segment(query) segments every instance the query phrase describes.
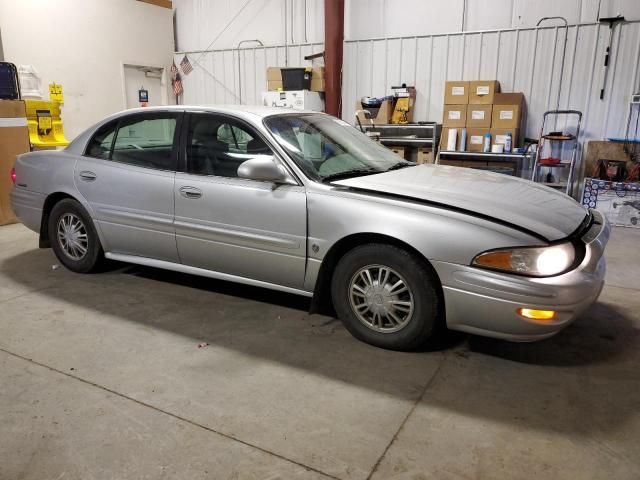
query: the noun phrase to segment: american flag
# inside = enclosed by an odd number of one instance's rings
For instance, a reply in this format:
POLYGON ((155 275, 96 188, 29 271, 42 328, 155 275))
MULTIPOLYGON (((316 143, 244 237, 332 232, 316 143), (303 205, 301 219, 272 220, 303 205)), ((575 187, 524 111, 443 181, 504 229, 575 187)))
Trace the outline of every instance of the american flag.
POLYGON ((178 69, 175 64, 175 60, 173 63, 172 61, 171 71, 172 79, 175 79, 178 74, 178 69))
POLYGON ((174 96, 178 96, 182 94, 183 92, 183 88, 181 79, 179 74, 177 72, 174 77, 172 83, 174 96))
POLYGON ((192 70, 193 72, 193 68, 186 54, 181 61, 180 66, 184 75, 188 75, 192 70))

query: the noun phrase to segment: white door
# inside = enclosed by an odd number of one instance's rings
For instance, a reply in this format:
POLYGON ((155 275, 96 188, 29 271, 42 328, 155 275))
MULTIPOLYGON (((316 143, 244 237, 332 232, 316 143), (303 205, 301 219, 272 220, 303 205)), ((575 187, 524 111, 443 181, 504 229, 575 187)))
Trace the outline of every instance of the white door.
POLYGON ((148 91, 148 102, 147 106, 158 106, 167 104, 167 93, 163 89, 162 78, 163 72, 163 68, 129 65, 124 65, 125 108, 136 108, 141 106, 139 99, 139 90, 143 89, 148 91))

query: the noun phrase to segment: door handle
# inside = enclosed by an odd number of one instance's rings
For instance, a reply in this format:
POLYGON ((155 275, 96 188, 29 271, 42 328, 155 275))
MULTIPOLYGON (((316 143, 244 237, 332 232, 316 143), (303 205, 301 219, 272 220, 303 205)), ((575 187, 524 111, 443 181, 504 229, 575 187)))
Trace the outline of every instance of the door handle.
POLYGON ((202 197, 202 192, 201 190, 194 187, 186 186, 180 188, 180 194, 184 197, 190 199, 196 199, 202 197))
POLYGON ((81 171, 79 174, 80 179, 84 180, 85 181, 93 181, 97 179, 96 174, 90 171, 81 171))

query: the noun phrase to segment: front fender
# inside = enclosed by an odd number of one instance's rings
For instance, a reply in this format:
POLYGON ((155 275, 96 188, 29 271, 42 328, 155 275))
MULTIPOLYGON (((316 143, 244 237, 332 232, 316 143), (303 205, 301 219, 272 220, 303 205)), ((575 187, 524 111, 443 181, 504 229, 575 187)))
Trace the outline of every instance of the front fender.
POLYGON ((308 266, 304 289, 314 290, 321 266, 327 255, 340 240, 348 236, 367 233, 390 237, 409 245, 429 261, 437 261, 468 265, 477 254, 488 249, 541 244, 541 240, 529 234, 487 219, 422 203, 387 197, 383 195, 354 192, 344 189, 333 189, 325 191, 308 191, 308 266))

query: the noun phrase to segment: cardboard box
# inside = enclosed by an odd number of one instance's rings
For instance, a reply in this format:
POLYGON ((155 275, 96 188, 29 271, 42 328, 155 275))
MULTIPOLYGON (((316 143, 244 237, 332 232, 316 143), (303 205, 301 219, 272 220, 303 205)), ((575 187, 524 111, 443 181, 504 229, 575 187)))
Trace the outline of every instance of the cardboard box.
POLYGON ((439 161, 439 165, 462 167, 464 163, 460 160, 456 160, 444 159, 439 161))
POLYGON ((324 103, 322 96, 319 92, 313 92, 306 90, 291 90, 289 91, 271 91, 262 93, 262 101, 264 106, 289 108, 299 110, 309 110, 321 112, 324 111, 324 103))
MULTIPOLYGON (((276 91, 281 90, 283 86, 280 67, 267 67, 267 91, 276 91)), ((324 67, 313 67, 311 81, 310 90, 317 92, 325 92, 325 80, 324 67)))
POLYGON ((461 167, 468 168, 474 168, 486 166, 488 162, 482 161, 470 161, 464 160, 444 159, 439 162, 440 165, 445 165, 461 167))
POLYGON ((492 118, 492 127, 497 128, 519 128, 523 117, 524 101, 524 95, 521 93, 499 93, 494 96, 494 104, 492 118))
POLYGON ((446 127, 455 127, 453 128, 465 127, 466 123, 467 109, 467 105, 444 105, 443 114, 443 120, 442 124, 446 127))
POLYGON ((492 113, 493 105, 468 105, 467 109, 466 126, 472 128, 474 127, 479 128, 487 128, 491 127, 492 117, 492 113))
POLYGON ((421 164, 430 164, 434 163, 434 156, 432 148, 417 148, 416 163, 421 164))
MULTIPOLYGON (((441 132, 440 141, 440 147, 439 147, 441 151, 448 151, 447 147, 449 131, 455 128, 443 127, 441 132)), ((456 150, 459 150, 460 146, 461 132, 462 128, 457 128, 456 150)))
POLYGON ((492 136, 492 144, 500 144, 504 145, 505 141, 505 138, 508 133, 511 133, 512 139, 512 150, 520 146, 520 128, 509 128, 505 129, 501 128, 491 128, 490 132, 492 136))
POLYGON ((479 81, 469 81, 469 104, 493 104, 495 94, 500 92, 500 83, 496 80, 483 80, 479 81))
MULTIPOLYGON (((374 124, 389 124, 391 119, 394 108, 393 101, 391 100, 384 100, 379 108, 363 108, 362 103, 359 101, 356 102, 356 110, 360 110, 363 109, 368 110, 371 114, 371 119, 374 124)), ((365 118, 363 113, 358 113, 358 117, 361 123, 364 125, 370 124, 370 120, 365 118)))
POLYGON ((466 151, 473 152, 483 152, 484 134, 490 133, 490 129, 486 128, 468 128, 467 130, 466 151))
POLYGON ((387 148, 398 155, 404 159, 405 157, 406 152, 406 148, 404 147, 389 146, 387 148))
POLYGON ((464 105, 468 103, 469 97, 469 81, 445 81, 445 87, 444 104, 451 105, 464 105))
POLYGON ((14 165, 16 156, 30 151, 30 147, 25 105, 24 101, 6 100, 0 100, 0 225, 15 223, 17 219, 10 207, 10 193, 13 186, 10 176, 10 172, 14 165))

